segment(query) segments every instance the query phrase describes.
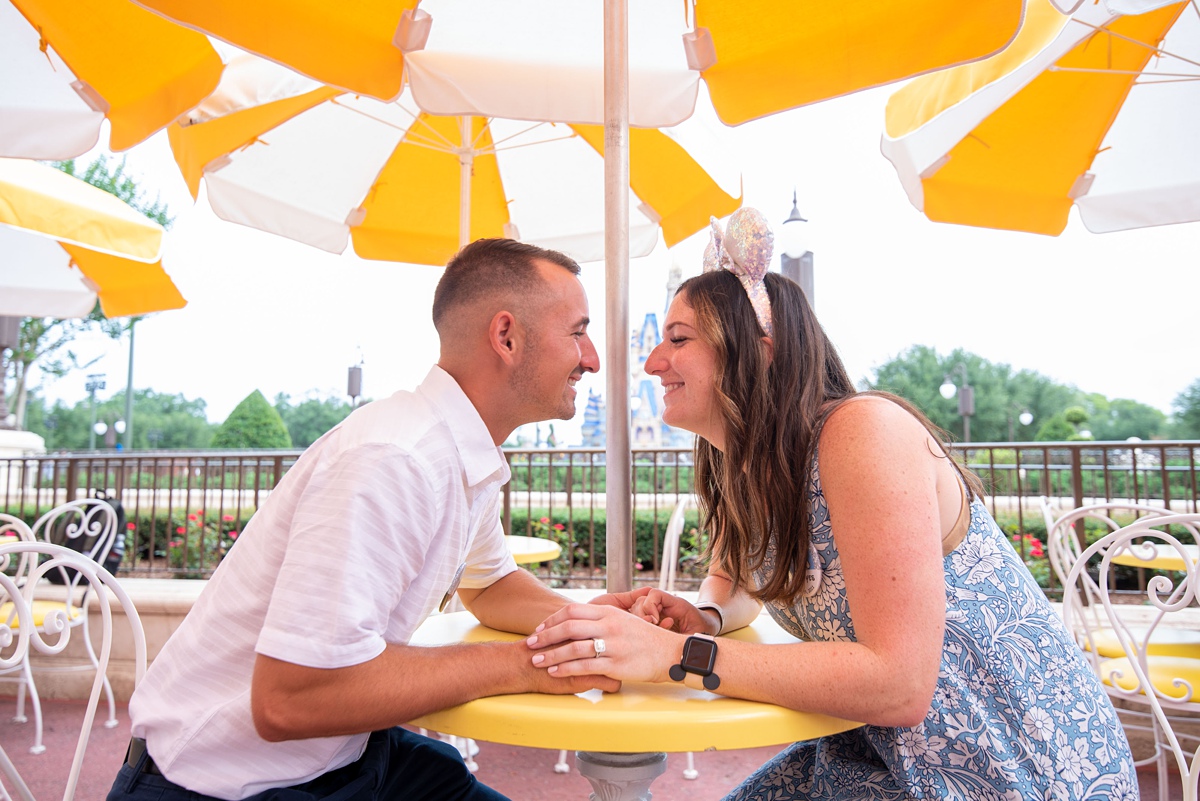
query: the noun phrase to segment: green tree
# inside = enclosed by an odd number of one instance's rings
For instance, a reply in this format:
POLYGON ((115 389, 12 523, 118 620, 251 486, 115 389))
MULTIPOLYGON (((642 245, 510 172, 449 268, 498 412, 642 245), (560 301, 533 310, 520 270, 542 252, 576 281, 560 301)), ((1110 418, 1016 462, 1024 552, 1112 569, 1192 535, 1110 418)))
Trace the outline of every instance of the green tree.
POLYGON ((352 410, 351 405, 337 398, 333 397, 323 399, 309 398, 295 405, 291 404, 290 396, 281 392, 275 398, 275 408, 287 428, 293 447, 306 448, 347 417, 352 410))
MULTIPOLYGON (((189 400, 183 396, 156 393, 151 390, 140 390, 134 393, 133 409, 140 426, 135 430, 131 448, 198 449, 208 447, 215 427, 207 421, 205 414, 206 405, 203 400, 189 400)), ((70 407, 60 401, 48 408, 36 393, 31 393, 27 419, 28 429, 44 437, 48 450, 82 450, 88 447, 92 412, 89 400, 85 399, 70 407)), ((96 420, 104 422, 125 418, 124 392, 120 392, 96 404, 96 420)))
POLYGON ((1200 439, 1200 379, 1196 379, 1174 399, 1172 404, 1173 416, 1172 433, 1174 437, 1182 439, 1200 439))
POLYGON ((1066 418, 1064 414, 1060 412, 1045 420, 1038 429, 1035 440, 1046 442, 1058 442, 1067 441, 1077 437, 1077 430, 1066 418))
MULTIPOLYGON (((117 341, 141 318, 135 317, 122 321, 106 319, 98 304, 86 318, 74 320, 60 320, 48 318, 24 318, 21 322, 18 348, 0 369, 0 391, 6 391, 5 384, 11 375, 13 381, 12 406, 17 428, 26 428, 26 411, 30 373, 35 365, 42 372, 58 378, 73 370, 85 368, 97 359, 82 363, 70 346, 82 333, 98 330, 117 341)), ((158 196, 151 202, 134 179, 126 173, 126 161, 113 162, 104 154, 81 170, 74 160, 53 162, 52 166, 112 194, 167 229, 173 222, 166 206, 158 196)))
POLYGON ((239 404, 217 430, 212 439, 212 447, 236 449, 255 448, 291 448, 292 444, 288 431, 280 415, 267 401, 259 390, 255 390, 239 404))
POLYGON ((1159 409, 1128 399, 1118 399, 1110 400, 1098 393, 1093 393, 1086 396, 1083 404, 1088 414, 1089 427, 1095 439, 1101 441, 1122 441, 1134 436, 1146 440, 1154 438, 1165 432, 1168 417, 1159 409))

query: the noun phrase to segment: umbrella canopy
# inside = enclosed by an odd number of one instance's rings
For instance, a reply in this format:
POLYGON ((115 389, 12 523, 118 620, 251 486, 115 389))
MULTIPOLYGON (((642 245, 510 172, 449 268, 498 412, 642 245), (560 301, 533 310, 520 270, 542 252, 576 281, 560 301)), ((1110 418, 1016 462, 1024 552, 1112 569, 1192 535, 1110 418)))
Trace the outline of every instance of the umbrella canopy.
MULTIPOLYGON (((603 123, 602 3, 592 0, 422 0, 366 0, 350 4, 331 4, 323 0, 261 0, 252 4, 233 0, 137 0, 141 6, 289 67, 322 83, 383 100, 399 97, 406 75, 420 107, 431 112, 592 123, 603 123), (508 60, 504 84, 478 64, 493 64, 498 56, 508 60), (525 113, 512 113, 513 103, 532 109, 525 113), (464 54, 479 60, 474 65, 457 59, 464 54)), ((1024 0, 993 0, 965 3, 960 0, 853 0, 836 4, 774 0, 745 0, 737 3, 699 0, 689 20, 689 4, 671 0, 637 0, 629 14, 630 124, 636 127, 671 127, 691 113, 701 70, 719 114, 726 123, 735 124, 787 109, 984 57, 1006 46, 1020 25, 1024 0)))
MULTIPOLYGON (((220 91, 194 113, 195 122, 172 125, 168 132, 175 157, 194 196, 198 196, 203 176, 209 205, 222 218, 339 253, 351 242, 360 257, 443 266, 463 243, 483 237, 513 236, 568 252, 581 262, 603 259, 603 133, 599 126, 546 124, 474 117, 443 117, 417 112, 408 96, 386 103, 325 87, 232 111, 220 91), (217 104, 225 109, 212 119, 206 117, 217 104)), ((632 135, 630 184, 642 211, 634 213, 632 256, 647 254, 656 244, 660 227, 668 246, 705 227, 710 214, 728 214, 739 206, 738 198, 718 184, 669 134, 656 130, 637 130, 632 135)), ((288 94, 297 84, 283 74, 284 88, 262 95, 288 94)), ((739 175, 727 181, 737 193, 739 175)))
POLYGON ((1200 159, 1195 155, 1200 133, 1200 17, 1189 3, 1119 0, 1081 5, 1069 17, 1045 0, 1030 0, 1026 22, 1013 45, 990 59, 914 80, 889 99, 882 150, 894 164, 911 202, 931 220, 1055 235, 1064 231, 1073 204, 1089 231, 1104 232, 1200 220, 1200 159))
POLYGON ((121 151, 142 141, 197 104, 216 87, 222 68, 221 60, 204 35, 172 23, 125 0, 0 0, 0 156, 40 159, 71 159, 92 149, 98 143, 102 121, 110 121, 110 150, 121 151))
POLYGON ((0 316, 83 317, 91 312, 98 298, 106 317, 117 317, 183 307, 186 303, 160 264, 163 228, 110 194, 48 166, 21 159, 0 159, 0 253, 0 316))

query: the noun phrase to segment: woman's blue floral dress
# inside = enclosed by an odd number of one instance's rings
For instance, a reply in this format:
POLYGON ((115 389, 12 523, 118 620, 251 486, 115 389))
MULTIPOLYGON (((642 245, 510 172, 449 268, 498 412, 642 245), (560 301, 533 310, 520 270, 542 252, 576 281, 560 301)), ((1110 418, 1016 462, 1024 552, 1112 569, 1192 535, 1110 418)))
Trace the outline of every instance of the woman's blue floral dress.
MULTIPOLYGON (((944 561, 947 629, 936 691, 924 723, 911 729, 869 726, 788 747, 747 779, 725 801, 777 801, 783 799, 960 799, 964 801, 1082 800, 1139 801, 1139 790, 1127 740, 1105 692, 1029 572, 981 502, 973 502, 967 536, 944 561)), ((855 640, 842 570, 816 468, 811 477, 812 542, 823 573, 817 591, 791 607, 774 606, 769 609, 776 622, 800 639, 820 641, 855 640)))

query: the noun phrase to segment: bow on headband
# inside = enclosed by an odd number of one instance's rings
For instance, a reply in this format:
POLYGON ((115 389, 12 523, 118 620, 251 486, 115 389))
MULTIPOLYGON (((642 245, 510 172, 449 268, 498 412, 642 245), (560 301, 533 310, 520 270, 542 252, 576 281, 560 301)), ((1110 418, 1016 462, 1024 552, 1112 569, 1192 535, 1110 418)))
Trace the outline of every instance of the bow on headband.
POLYGON ((764 277, 770 265, 773 252, 773 234, 763 214, 756 209, 743 207, 733 213, 723 233, 716 218, 711 218, 711 238, 704 255, 704 272, 723 268, 737 276, 747 294, 762 329, 767 336, 773 336, 772 316, 770 303, 764 281, 764 277))

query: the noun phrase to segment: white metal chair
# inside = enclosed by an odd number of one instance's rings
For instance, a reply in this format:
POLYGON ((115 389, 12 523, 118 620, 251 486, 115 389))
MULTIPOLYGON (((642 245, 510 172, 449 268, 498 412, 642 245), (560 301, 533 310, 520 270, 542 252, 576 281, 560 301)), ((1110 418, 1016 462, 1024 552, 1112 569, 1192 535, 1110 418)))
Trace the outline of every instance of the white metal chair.
MULTIPOLYGON (((668 521, 664 534, 660 572, 659 588, 667 592, 673 592, 679 561, 680 540, 685 526, 685 519, 688 508, 695 503, 695 496, 690 494, 680 498, 668 521)), ((683 772, 683 778, 693 780, 699 776, 695 766, 693 752, 686 752, 686 767, 683 772)), ((555 773, 570 773, 566 750, 560 750, 558 760, 554 766, 555 773)))
MULTIPOLYGON (((39 571, 37 576, 49 580, 38 588, 41 596, 32 600, 34 625, 40 628, 53 611, 63 614, 70 627, 81 627, 83 644, 88 658, 87 664, 33 665, 27 657, 18 682, 16 722, 26 722, 25 699, 27 690, 35 721, 34 742, 29 751, 35 754, 44 752, 40 700, 34 680, 34 673, 93 670, 101 677, 108 706, 108 716, 104 724, 110 728, 117 726, 115 702, 109 680, 101 669, 89 635, 88 610, 90 599, 82 574, 65 566, 52 571, 39 571), (63 585, 61 590, 50 590, 50 581, 63 585)), ((33 538, 51 544, 64 546, 99 564, 103 564, 117 536, 116 513, 112 506, 100 499, 87 498, 67 502, 51 510, 38 519, 31 528, 33 538)))
MULTIPOLYGON (((112 650, 113 626, 111 599, 115 599, 128 620, 134 648, 134 685, 144 677, 147 659, 145 635, 137 612, 129 597, 111 573, 86 556, 68 548, 43 542, 20 541, 0 544, 0 645, 4 645, 0 668, 10 668, 26 662, 31 651, 47 654, 57 654, 67 647, 72 631, 86 631, 74 623, 73 611, 83 611, 68 602, 64 610, 52 610, 35 626, 38 614, 35 610, 34 592, 37 584, 49 571, 68 568, 78 573, 77 584, 87 588, 89 597, 97 600, 91 605, 99 612, 100 626, 91 632, 98 640, 97 670, 85 708, 80 734, 66 783, 63 801, 71 801, 74 796, 112 650), (17 571, 15 575, 6 575, 15 562, 17 571)), ((5 753, 0 748, 0 798, 8 798, 9 791, 22 801, 34 801, 32 793, 5 753)))
MULTIPOLYGON (((1197 801, 1197 764, 1200 760, 1200 749, 1185 751, 1181 739, 1200 743, 1200 736, 1180 730, 1183 723, 1197 724, 1195 717, 1188 721, 1186 714, 1200 713, 1200 701, 1194 694, 1200 683, 1200 658, 1155 651, 1155 636, 1171 628, 1171 619, 1196 604, 1199 571, 1175 533, 1188 532, 1194 539, 1200 529, 1200 514, 1149 514, 1108 534, 1080 552, 1063 586, 1094 585, 1099 612, 1121 648, 1121 656, 1105 657, 1095 645, 1084 652, 1112 698, 1147 708, 1154 734, 1155 752, 1151 759, 1157 764, 1160 801, 1167 801, 1167 752, 1173 755, 1181 777, 1184 801, 1197 801), (1156 545, 1178 555, 1188 569, 1180 574, 1153 576, 1147 583, 1143 603, 1152 610, 1149 626, 1133 626, 1128 623, 1127 603, 1114 603, 1113 559, 1127 553, 1146 560, 1156 553, 1156 545), (1093 581, 1089 575, 1089 562, 1098 567, 1098 577, 1093 581)), ((1079 604, 1063 604, 1064 619, 1070 631, 1087 630, 1092 622, 1079 604)))

